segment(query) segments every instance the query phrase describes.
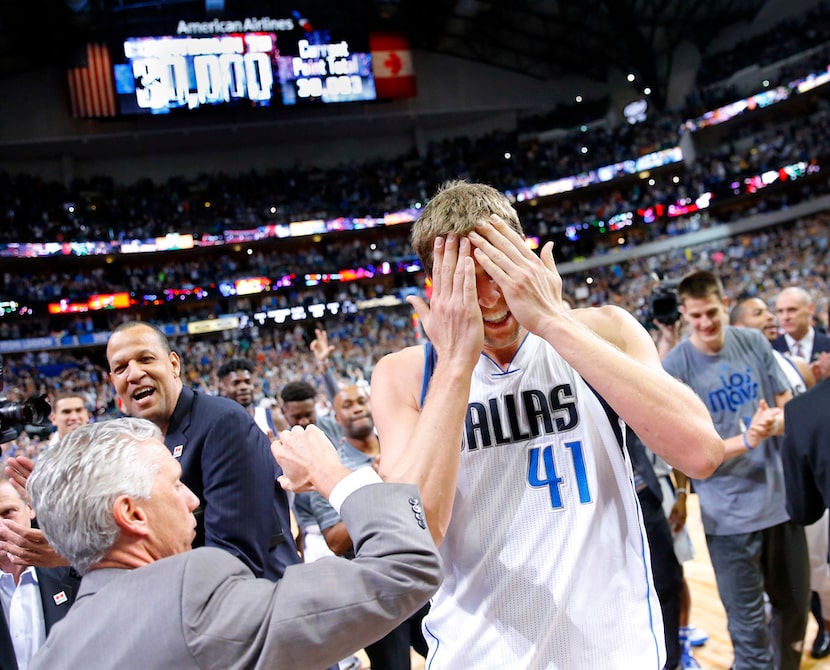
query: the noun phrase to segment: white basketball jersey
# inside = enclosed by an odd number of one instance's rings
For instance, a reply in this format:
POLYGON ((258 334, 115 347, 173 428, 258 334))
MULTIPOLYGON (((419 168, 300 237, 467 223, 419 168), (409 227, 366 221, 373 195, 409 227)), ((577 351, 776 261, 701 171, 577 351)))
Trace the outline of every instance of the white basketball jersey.
POLYGON ((270 409, 266 407, 257 405, 255 408, 253 417, 255 422, 265 435, 272 434, 275 438, 277 433, 270 416, 270 409))
MULTIPOLYGON (((461 465, 451 524, 441 549, 445 575, 423 627, 431 649, 425 666, 431 670, 618 670, 622 668, 662 670, 665 660, 662 614, 652 581, 648 547, 633 483, 632 469, 614 428, 624 434, 621 420, 610 421, 601 402, 580 376, 545 342, 532 334, 526 338, 506 372, 483 354, 474 372, 462 447, 461 465)), ((448 439, 447 448, 458 448, 458 443, 448 439)))
POLYGON ((774 356, 779 366, 784 373, 790 386, 791 391, 793 396, 799 395, 807 390, 804 378, 799 370, 793 362, 782 353, 773 349, 774 356))

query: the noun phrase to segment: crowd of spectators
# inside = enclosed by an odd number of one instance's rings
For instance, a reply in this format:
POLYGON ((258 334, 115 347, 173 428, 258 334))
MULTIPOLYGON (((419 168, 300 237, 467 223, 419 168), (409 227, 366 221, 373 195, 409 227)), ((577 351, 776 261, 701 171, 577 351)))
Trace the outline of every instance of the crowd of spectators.
MULTIPOLYGON (((615 303, 633 313, 647 328, 651 325, 650 298, 658 280, 678 279, 692 269, 709 269, 720 275, 731 300, 754 296, 770 302, 783 286, 802 286, 813 294, 821 326, 826 328, 830 294, 827 254, 830 241, 830 211, 714 242, 594 268, 588 273, 569 274, 564 277, 564 292, 576 307, 615 303)), ((184 362, 185 380, 191 387, 217 394, 216 369, 229 358, 244 357, 255 363, 256 401, 273 400, 287 381, 304 380, 324 389, 322 376, 309 349, 309 334, 316 324, 298 323, 280 328, 262 328, 183 338, 173 342, 184 362)), ((95 350, 34 352, 4 357, 5 391, 10 401, 21 402, 31 395, 71 390, 84 394, 90 413, 99 418, 118 416, 119 411, 107 377, 102 348, 95 350)), ((326 319, 323 324, 335 349, 331 359, 332 372, 341 383, 367 382, 376 361, 385 354, 417 342, 421 335, 407 305, 391 309, 378 309, 326 319)), ((4 455, 20 452, 35 454, 49 435, 47 431, 25 432, 3 448, 4 455)))
MULTIPOLYGON (((539 126, 526 119, 518 129, 500 131, 478 138, 457 138, 431 143, 423 156, 414 154, 327 167, 298 165, 236 175, 218 173, 176 177, 160 183, 148 178, 132 184, 118 184, 109 176, 80 179, 67 186, 31 175, 0 172, 0 242, 79 241, 142 239, 173 233, 219 235, 227 229, 248 229, 264 225, 318 218, 376 216, 424 204, 439 183, 449 178, 463 178, 488 183, 506 192, 543 181, 571 176, 678 144, 680 123, 691 114, 713 107, 715 94, 727 97, 732 93, 708 84, 713 62, 731 61, 725 72, 734 72, 739 58, 758 57, 757 50, 737 48, 703 63, 701 84, 689 98, 694 101, 682 112, 668 111, 636 127, 623 124, 575 127, 563 137, 545 140, 529 138, 525 128, 539 126)), ((784 58, 790 52, 782 45, 800 43, 802 52, 807 48, 810 58, 783 66, 776 83, 785 84, 792 76, 825 69, 830 51, 825 43, 830 37, 815 16, 826 17, 827 7, 823 2, 802 21, 786 22, 772 31, 776 46, 769 50, 772 57, 784 58), (809 48, 818 44, 824 47, 810 53, 809 48)), ((567 105, 562 110, 563 121, 577 113, 567 105)))
POLYGON ((440 183, 451 177, 489 183, 504 191, 568 176, 638 156, 654 149, 677 145, 677 124, 662 120, 637 126, 636 131, 627 125, 595 129, 588 138, 576 136, 560 141, 536 142, 520 147, 516 131, 495 132, 480 138, 459 138, 431 143, 423 156, 412 153, 389 160, 377 160, 327 168, 297 166, 241 175, 203 174, 193 178, 176 177, 160 184, 148 179, 129 185, 116 184, 110 176, 76 180, 68 188, 30 175, 0 173, 0 242, 85 241, 143 239, 169 234, 220 235, 227 229, 246 229, 320 218, 380 216, 424 203, 440 183))
MULTIPOLYGON (((697 72, 697 87, 688 100, 687 113, 691 116, 701 113, 716 103, 730 101, 723 99, 724 89, 716 85, 726 80, 733 74, 751 66, 763 67, 782 61, 786 61, 799 54, 811 52, 814 48, 822 45, 830 39, 830 3, 820 2, 803 14, 777 22, 771 29, 751 38, 737 42, 730 49, 713 53, 702 60, 697 72)), ((821 67, 828 65, 825 59, 821 67)))
MULTIPOLYGON (((302 276, 306 273, 336 273, 346 269, 401 262, 412 257, 407 240, 406 226, 355 235, 330 235, 292 239, 248 249, 249 253, 229 252, 168 254, 144 259, 132 256, 110 263, 60 269, 53 262, 45 272, 42 265, 29 262, 6 268, 0 277, 0 294, 24 301, 86 300, 89 295, 124 291, 144 295, 162 295, 165 289, 206 286, 220 278, 227 281, 253 276, 264 276, 276 281, 285 276, 302 276)), ((763 124, 742 124, 723 142, 700 154, 689 169, 659 175, 647 183, 642 179, 598 191, 592 197, 578 191, 522 211, 527 234, 556 240, 559 261, 602 251, 606 241, 592 233, 582 233, 579 240, 565 240, 561 233, 571 227, 580 229, 628 212, 637 212, 686 200, 694 200, 709 191, 730 197, 734 183, 786 165, 830 155, 830 113, 825 99, 816 97, 796 121, 786 117, 763 124)), ((797 187, 771 198, 761 196, 741 209, 722 210, 708 216, 705 221, 721 222, 743 215, 747 207, 772 208, 791 205, 805 194, 797 187)), ((298 295, 304 284, 300 281, 293 290, 268 295, 269 307, 284 307, 304 299, 322 300, 343 298, 345 289, 332 286, 298 295)), ((652 225, 631 229, 632 244, 682 232, 689 223, 663 217, 652 225)), ((827 181, 822 179, 810 184, 808 195, 813 196, 827 190, 827 181)), ((88 320, 79 320, 75 328, 80 332, 89 327, 88 320)), ((352 285, 348 291, 361 291, 352 285)))

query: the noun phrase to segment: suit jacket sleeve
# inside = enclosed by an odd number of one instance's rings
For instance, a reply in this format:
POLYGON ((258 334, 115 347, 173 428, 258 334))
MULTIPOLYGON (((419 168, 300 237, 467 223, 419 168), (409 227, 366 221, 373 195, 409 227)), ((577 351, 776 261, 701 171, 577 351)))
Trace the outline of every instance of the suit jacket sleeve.
POLYGON ((789 401, 784 408, 786 429, 781 453, 787 497, 787 511, 793 521, 805 525, 815 522, 821 517, 829 500, 825 500, 825 495, 830 495, 830 437, 827 431, 829 427, 823 418, 827 414, 817 410, 818 404, 825 407, 824 402, 830 399, 830 386, 826 382, 789 401))
POLYGON ((275 584, 265 580, 255 580, 228 557, 217 558, 215 552, 193 552, 193 560, 200 564, 187 566, 183 584, 183 632, 194 659, 210 667, 309 670, 324 668, 385 635, 420 608, 436 590, 440 580, 441 565, 437 550, 423 520, 417 486, 394 484, 376 484, 363 487, 348 497, 340 510, 358 549, 354 560, 333 557, 289 567, 282 580, 275 584))

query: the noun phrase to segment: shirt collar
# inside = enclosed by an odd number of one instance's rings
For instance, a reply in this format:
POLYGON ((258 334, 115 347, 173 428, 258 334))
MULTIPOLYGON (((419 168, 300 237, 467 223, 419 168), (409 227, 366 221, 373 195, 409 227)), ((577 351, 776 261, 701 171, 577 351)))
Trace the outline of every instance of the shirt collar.
MULTIPOLYGON (((39 583, 38 573, 33 566, 28 566, 21 574, 19 583, 23 581, 25 575, 29 575, 28 581, 37 584, 39 583)), ((9 581, 14 585, 13 575, 4 571, 0 571, 0 581, 6 582, 9 581)))
POLYGON ((812 351, 815 334, 814 328, 810 327, 804 337, 799 340, 795 340, 793 337, 786 333, 785 334, 785 339, 789 350, 792 351, 795 347, 796 343, 800 344, 802 352, 804 352, 804 358, 807 358, 812 351))

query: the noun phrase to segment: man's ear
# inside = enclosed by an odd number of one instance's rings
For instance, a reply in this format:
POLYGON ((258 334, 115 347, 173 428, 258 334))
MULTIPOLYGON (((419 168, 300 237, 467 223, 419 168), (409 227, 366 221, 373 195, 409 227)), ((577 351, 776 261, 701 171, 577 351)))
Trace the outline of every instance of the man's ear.
POLYGON ((174 372, 176 378, 180 378, 181 374, 181 360, 179 356, 176 352, 171 351, 168 356, 170 362, 173 368, 174 372))
POLYGON ((116 500, 113 506, 113 516, 116 523, 123 532, 133 535, 141 536, 145 536, 149 534, 149 528, 146 514, 141 505, 141 501, 133 498, 125 494, 121 494, 116 500))

